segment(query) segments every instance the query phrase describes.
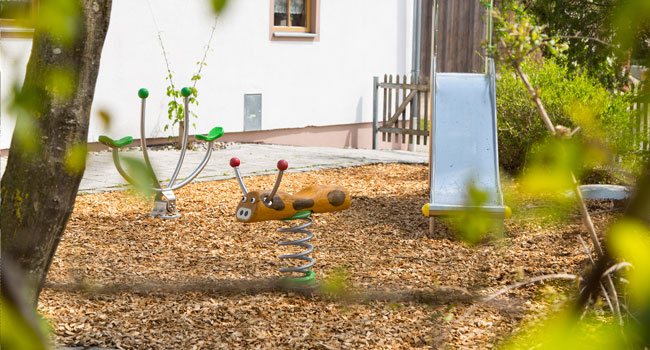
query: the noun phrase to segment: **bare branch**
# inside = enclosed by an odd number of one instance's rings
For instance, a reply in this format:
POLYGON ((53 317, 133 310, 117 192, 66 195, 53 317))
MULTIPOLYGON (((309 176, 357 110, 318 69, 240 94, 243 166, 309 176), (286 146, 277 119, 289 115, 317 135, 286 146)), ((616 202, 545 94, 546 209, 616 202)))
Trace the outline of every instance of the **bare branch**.
POLYGON ((558 36, 558 38, 567 39, 574 39, 589 40, 597 42, 608 46, 614 47, 616 46, 612 44, 601 39, 593 37, 589 37, 576 35, 566 35, 564 36, 558 36))
POLYGON ((511 290, 519 288, 526 285, 531 284, 537 283, 546 280, 555 279, 574 280, 578 280, 582 279, 578 276, 573 274, 550 274, 548 275, 544 275, 531 278, 527 280, 515 283, 507 286, 481 299, 481 303, 485 303, 511 290))
POLYGON ((627 262, 622 262, 612 266, 608 269, 602 274, 602 277, 604 277, 621 269, 627 267, 634 267, 633 265, 627 262))

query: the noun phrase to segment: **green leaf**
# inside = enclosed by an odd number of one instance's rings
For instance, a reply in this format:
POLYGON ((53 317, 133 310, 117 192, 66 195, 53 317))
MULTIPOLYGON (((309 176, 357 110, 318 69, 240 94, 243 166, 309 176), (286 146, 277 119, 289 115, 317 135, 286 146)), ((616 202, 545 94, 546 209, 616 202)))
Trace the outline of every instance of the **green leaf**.
POLYGON ((469 209, 463 211, 452 215, 448 218, 450 223, 457 232, 459 239, 471 245, 475 245, 481 242, 488 234, 492 232, 500 234, 497 223, 501 220, 495 218, 488 212, 480 207, 487 205, 486 204, 490 198, 487 192, 478 188, 472 180, 467 186, 467 190, 465 204, 469 209))
POLYGON ((614 224, 610 229, 608 237, 608 245, 613 254, 619 258, 632 264, 634 267, 627 272, 627 278, 629 282, 628 288, 631 300, 635 308, 641 309, 650 307, 650 229, 640 221, 635 221, 631 219, 623 219, 614 224))
MULTIPOLYGON (((45 338, 44 334, 41 334, 42 330, 32 328, 29 324, 12 304, 7 301, 4 296, 0 296, 0 313, 2 316, 0 319, 0 348, 5 349, 31 349, 38 350, 47 348, 47 344, 43 342, 45 338)), ((44 330, 47 325, 41 325, 44 330)))
POLYGON ((21 152, 30 155, 37 155, 41 150, 41 146, 38 140, 40 139, 41 131, 35 119, 27 112, 21 109, 16 110, 20 112, 17 117, 16 124, 13 136, 15 138, 21 152))
POLYGON ((225 8, 227 4, 230 1, 226 0, 211 0, 213 11, 218 14, 222 12, 225 8))
POLYGON ((596 162, 598 159, 589 159, 594 157, 583 144, 569 140, 550 138, 538 146, 531 156, 530 165, 521 178, 521 183, 522 191, 535 196, 549 196, 561 201, 566 197, 566 193, 574 188, 574 183, 571 175, 572 171, 578 178, 583 171, 586 164, 590 161, 596 162))
POLYGON ((80 175, 84 172, 86 163, 87 149, 87 143, 80 143, 72 145, 67 149, 64 157, 64 161, 65 167, 67 172, 74 175, 80 175))
POLYGON ((342 297, 348 292, 349 286, 349 275, 347 271, 344 267, 338 267, 334 271, 324 278, 320 286, 320 289, 326 296, 337 299, 342 297))
POLYGON ((106 129, 110 128, 111 121, 112 119, 108 111, 104 110, 105 109, 100 109, 98 112, 98 117, 99 117, 103 127, 106 129))
POLYGON ((581 320, 571 313, 567 311, 552 316, 540 326, 531 324, 514 336, 501 347, 508 350, 521 349, 585 350, 592 349, 626 349, 625 343, 621 337, 621 333, 612 322, 604 322, 592 317, 586 317, 581 320))
POLYGON ((146 198, 150 198, 154 193, 152 186, 155 180, 155 176, 151 169, 149 169, 143 161, 139 159, 128 156, 123 156, 122 160, 125 165, 125 170, 133 180, 132 186, 133 186, 137 193, 146 198))
POLYGON ((50 93, 60 99, 69 99, 75 90, 76 75, 73 69, 55 68, 54 69, 47 71, 45 75, 44 86, 50 93))
POLYGON ((79 34, 82 27, 82 20, 80 2, 75 0, 50 0, 39 2, 38 13, 35 23, 37 29, 47 32, 60 40, 65 44, 71 44, 75 37, 79 34))

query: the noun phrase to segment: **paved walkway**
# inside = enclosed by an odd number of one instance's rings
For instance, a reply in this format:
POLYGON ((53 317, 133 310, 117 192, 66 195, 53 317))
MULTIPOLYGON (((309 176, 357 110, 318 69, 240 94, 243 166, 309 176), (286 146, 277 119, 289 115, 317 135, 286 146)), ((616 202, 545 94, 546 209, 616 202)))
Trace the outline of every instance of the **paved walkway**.
MULTIPOLYGON (((277 172, 276 166, 277 160, 284 159, 289 163, 288 173, 333 168, 339 168, 381 163, 413 163, 424 164, 428 162, 428 154, 419 152, 379 150, 343 149, 323 147, 301 147, 259 144, 232 144, 223 149, 215 150, 207 166, 195 181, 212 181, 233 178, 235 174, 229 164, 230 157, 238 157, 241 161, 240 170, 243 176, 259 175, 277 172)), ((89 154, 85 172, 79 188, 79 193, 89 193, 123 189, 127 183, 119 174, 113 165, 111 152, 99 152, 89 154)), ((171 178, 181 151, 173 150, 150 150, 149 155, 156 174, 161 178, 171 178)), ((196 168, 203 158, 205 151, 187 151, 179 177, 181 179, 188 175, 196 168)), ((124 153, 142 159, 141 152, 136 149, 124 153)), ((4 173, 7 158, 2 157, 0 161, 0 172, 4 173)))

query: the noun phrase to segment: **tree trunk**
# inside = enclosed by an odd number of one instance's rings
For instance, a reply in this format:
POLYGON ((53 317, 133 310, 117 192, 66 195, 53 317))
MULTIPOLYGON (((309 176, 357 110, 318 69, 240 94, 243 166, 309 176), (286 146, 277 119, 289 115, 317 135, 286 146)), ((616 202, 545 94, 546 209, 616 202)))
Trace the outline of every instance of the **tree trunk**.
POLYGON ((0 226, 3 259, 8 256, 23 270, 30 285, 24 297, 35 306, 58 244, 71 214, 85 165, 85 153, 90 113, 100 62, 101 53, 108 27, 112 0, 72 0, 78 1, 79 25, 73 40, 66 43, 50 32, 37 28, 34 33, 32 50, 19 99, 31 98, 27 114, 18 117, 11 144, 6 169, 0 185, 2 196, 0 226), (30 124, 35 126, 34 141, 37 150, 31 153, 19 139, 20 131, 30 124), (74 146, 85 151, 76 172, 66 167, 66 160, 74 146), (57 82, 52 78, 54 72, 69 72, 71 84, 65 95, 56 86, 57 82))

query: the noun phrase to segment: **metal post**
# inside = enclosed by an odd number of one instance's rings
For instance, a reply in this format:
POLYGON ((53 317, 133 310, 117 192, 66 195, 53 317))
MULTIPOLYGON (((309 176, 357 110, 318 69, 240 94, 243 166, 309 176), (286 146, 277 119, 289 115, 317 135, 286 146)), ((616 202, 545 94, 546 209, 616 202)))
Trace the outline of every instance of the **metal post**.
POLYGON ((491 48, 492 44, 492 14, 493 0, 491 0, 489 4, 487 5, 486 28, 486 42, 487 44, 485 56, 485 74, 487 74, 490 67, 490 63, 488 61, 488 54, 487 50, 491 48))
POLYGON ((372 145, 372 149, 377 149, 377 145, 378 139, 377 135, 378 123, 378 91, 379 77, 375 76, 373 79, 373 132, 372 145))
POLYGON ((421 30, 420 21, 421 23, 421 0, 413 0, 414 11, 413 12, 413 22, 412 63, 412 68, 411 72, 413 75, 417 84, 418 78, 420 71, 420 52, 421 30))
POLYGON ((189 97, 184 95, 184 116, 183 123, 184 127, 183 133, 179 133, 179 135, 182 139, 182 147, 180 156, 177 165, 169 182, 167 187, 173 187, 174 183, 175 182, 183 163, 186 151, 189 134, 189 97))
MULTIPOLYGON (((413 27, 412 68, 413 84, 419 84, 420 64, 420 54, 421 32, 421 0, 413 0, 414 11, 413 12, 413 27)), ((420 92, 418 91, 411 103, 411 112, 414 118, 411 119, 418 120, 414 117, 419 114, 419 108, 420 92)), ((415 137, 411 134, 411 142, 408 147, 409 151, 415 151, 415 137)))
MULTIPOLYGON (((436 60, 437 56, 438 26, 438 1, 434 0, 432 12, 432 47, 431 74, 429 94, 429 102, 430 113, 428 117, 430 116, 429 137, 429 188, 430 194, 429 203, 433 203, 433 195, 435 187, 433 172, 435 171, 434 145, 435 131, 435 121, 436 83, 437 65, 436 60)), ((429 234, 433 235, 435 228, 435 221, 434 216, 430 216, 429 221, 429 234)))

